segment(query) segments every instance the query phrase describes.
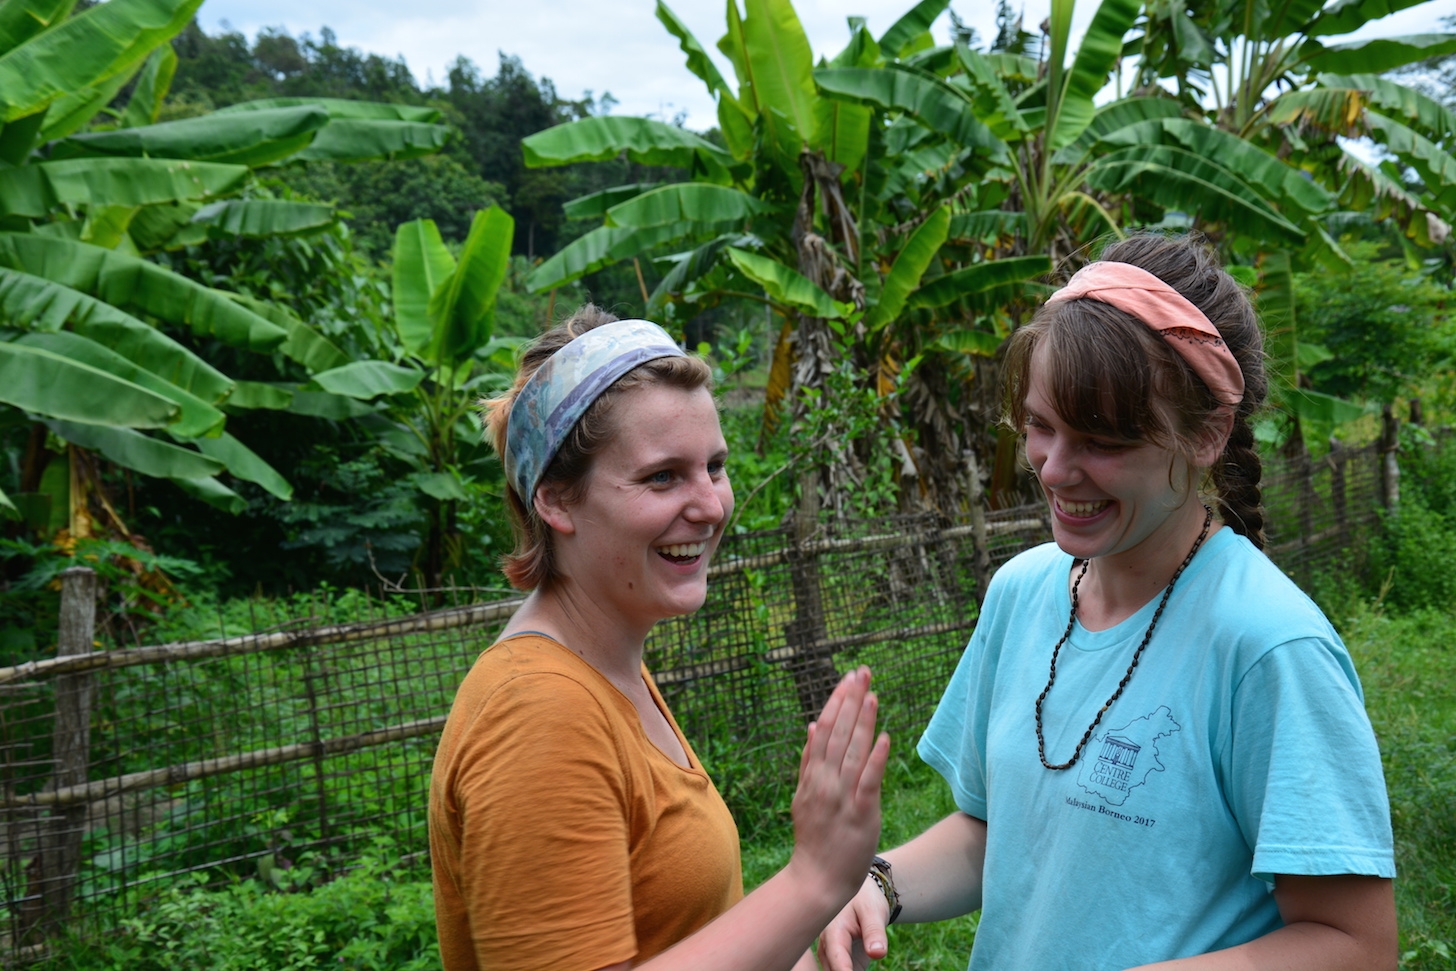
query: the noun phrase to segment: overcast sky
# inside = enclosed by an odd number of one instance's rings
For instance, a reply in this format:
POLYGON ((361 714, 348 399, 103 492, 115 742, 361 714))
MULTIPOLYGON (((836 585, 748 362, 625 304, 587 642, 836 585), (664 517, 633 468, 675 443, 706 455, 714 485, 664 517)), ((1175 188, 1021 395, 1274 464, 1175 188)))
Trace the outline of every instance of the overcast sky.
MULTIPOLYGON (((446 66, 461 54, 475 62, 487 77, 495 74, 499 52, 516 55, 534 76, 550 78, 563 98, 610 92, 618 101, 617 114, 657 116, 667 120, 684 111, 688 127, 701 130, 716 124, 715 109, 701 82, 687 70, 676 42, 654 17, 654 0, 430 0, 207 0, 198 15, 204 31, 216 34, 224 23, 252 38, 260 27, 283 27, 296 36, 332 27, 341 44, 392 57, 402 56, 418 80, 443 81, 446 66)), ((863 15, 877 37, 914 4, 912 0, 798 0, 794 4, 817 58, 836 54, 848 40, 846 14, 863 15)), ((731 69, 715 48, 725 26, 726 0, 675 0, 669 3, 731 80, 731 69)), ((1368 25, 1354 37, 1389 36, 1440 31, 1439 19, 1456 13, 1456 0, 1432 0, 1368 25)), ((955 0, 951 7, 984 38, 995 35, 994 0, 955 0)), ((1049 9, 1049 0, 1026 0, 1021 8, 1027 29, 1034 31, 1049 9)), ((1079 37, 1098 5, 1085 0, 1078 5, 1072 37, 1079 37)), ((932 30, 943 43, 949 37, 950 17, 942 15, 932 30)))

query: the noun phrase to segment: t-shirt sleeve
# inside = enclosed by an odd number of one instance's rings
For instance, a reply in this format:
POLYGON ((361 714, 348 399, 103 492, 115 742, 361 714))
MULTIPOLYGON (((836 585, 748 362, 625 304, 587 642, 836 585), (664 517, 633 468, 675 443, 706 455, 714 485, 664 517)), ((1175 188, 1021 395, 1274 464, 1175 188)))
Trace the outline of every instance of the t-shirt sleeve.
POLYGON ((629 859, 629 781, 614 736, 613 723, 592 693, 569 677, 547 673, 519 676, 500 685, 468 730, 455 783, 455 797, 461 816, 460 884, 480 969, 551 969, 555 971, 586 971, 633 958, 637 950, 632 906, 629 859))
POLYGON ((1286 641, 1267 652, 1248 671, 1234 691, 1230 743, 1223 759, 1231 808, 1253 853, 1252 873, 1271 883, 1275 874, 1314 875, 1354 874, 1393 877, 1395 872, 1388 800, 1377 745, 1348 656, 1338 645, 1317 637, 1286 641))
POLYGON ((950 786, 957 808, 979 820, 987 817, 986 763, 987 721, 989 715, 989 688, 992 680, 985 675, 985 625, 978 625, 917 747, 917 752, 924 761, 942 775, 950 786))

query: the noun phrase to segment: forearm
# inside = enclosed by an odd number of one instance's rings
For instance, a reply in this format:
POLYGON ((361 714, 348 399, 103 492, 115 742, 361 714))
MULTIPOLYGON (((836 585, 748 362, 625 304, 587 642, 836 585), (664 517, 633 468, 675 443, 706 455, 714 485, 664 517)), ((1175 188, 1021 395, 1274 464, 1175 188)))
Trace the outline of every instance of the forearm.
POLYGON ((932 826, 913 840, 882 855, 891 863, 902 910, 895 923, 917 923, 943 920, 975 911, 981 907, 982 880, 986 843, 986 822, 957 811, 932 826))
POLYGON ((688 938, 649 961, 634 967, 634 971, 741 971, 764 968, 781 968, 805 971, 816 967, 809 952, 812 941, 848 898, 849 888, 838 889, 792 862, 762 884, 731 909, 688 938))
POLYGON ((1275 931, 1238 946, 1198 956, 1142 966, 1132 971, 1364 971, 1395 971, 1398 961, 1398 938, 1392 881, 1373 877, 1349 876, 1278 876, 1275 893, 1285 925, 1275 931))

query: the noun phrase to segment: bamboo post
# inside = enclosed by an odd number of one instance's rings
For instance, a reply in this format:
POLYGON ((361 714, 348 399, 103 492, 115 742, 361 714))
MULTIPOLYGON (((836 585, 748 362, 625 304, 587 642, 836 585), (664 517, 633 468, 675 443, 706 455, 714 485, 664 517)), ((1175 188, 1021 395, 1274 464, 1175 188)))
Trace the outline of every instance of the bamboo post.
MULTIPOLYGON (((29 919, 22 919, 28 937, 45 936, 59 930, 68 916, 77 880, 88 805, 84 803, 56 808, 42 826, 38 860, 38 880, 33 881, 28 896, 29 919)), ((45 789, 55 791, 84 784, 88 774, 90 749, 90 725, 95 675, 83 672, 56 676, 54 689, 53 774, 45 789)), ((63 571, 58 638, 58 657, 91 653, 94 647, 97 576, 91 568, 76 566, 63 571)))
POLYGON ((793 521, 794 544, 789 556, 792 588, 796 607, 795 617, 786 628, 788 646, 794 650, 794 657, 786 666, 794 677, 801 710, 807 722, 817 718, 838 680, 838 673, 831 654, 823 653, 820 645, 828 640, 817 554, 808 547, 818 525, 819 503, 819 476, 817 470, 810 470, 800 475, 800 497, 793 521))
POLYGON ((969 508, 972 528, 972 569, 975 582, 975 597, 978 609, 983 602, 991 574, 991 567, 986 519, 986 494, 978 461, 974 451, 968 451, 969 508))
POLYGON ((1331 502, 1340 546, 1342 550, 1349 548, 1348 502, 1347 497, 1346 472, 1347 458, 1346 451, 1338 442, 1332 441, 1328 461, 1331 472, 1331 502))

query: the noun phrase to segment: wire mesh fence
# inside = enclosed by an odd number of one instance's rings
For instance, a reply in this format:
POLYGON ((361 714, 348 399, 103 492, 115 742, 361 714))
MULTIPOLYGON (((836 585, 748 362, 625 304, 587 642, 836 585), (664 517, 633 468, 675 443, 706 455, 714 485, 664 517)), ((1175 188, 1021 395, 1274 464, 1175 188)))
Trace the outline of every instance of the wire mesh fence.
MULTIPOLYGON (((13 960, 42 954, 55 934, 101 934, 183 879, 210 884, 252 875, 268 881, 305 866, 320 879, 344 869, 377 840, 388 837, 400 853, 425 853, 428 776, 434 745, 459 680, 515 609, 518 599, 420 610, 396 599, 318 600, 303 618, 278 616, 261 603, 245 618, 220 619, 214 640, 97 650, 85 614, 95 604, 94 577, 75 569, 65 577, 59 655, 0 671, 0 955, 13 960)), ((647 661, 664 695, 742 824, 793 780, 803 729, 843 670, 863 662, 875 669, 884 726, 908 746, 922 729, 972 629, 985 583, 997 565, 1051 535, 1045 507, 1036 504, 953 521, 931 516, 819 525, 808 536, 786 529, 726 537, 714 565, 707 603, 698 613, 658 625, 647 646, 647 661)), ((1372 447, 1265 471, 1271 556, 1302 583, 1357 554, 1382 502, 1381 451, 1372 447)))

